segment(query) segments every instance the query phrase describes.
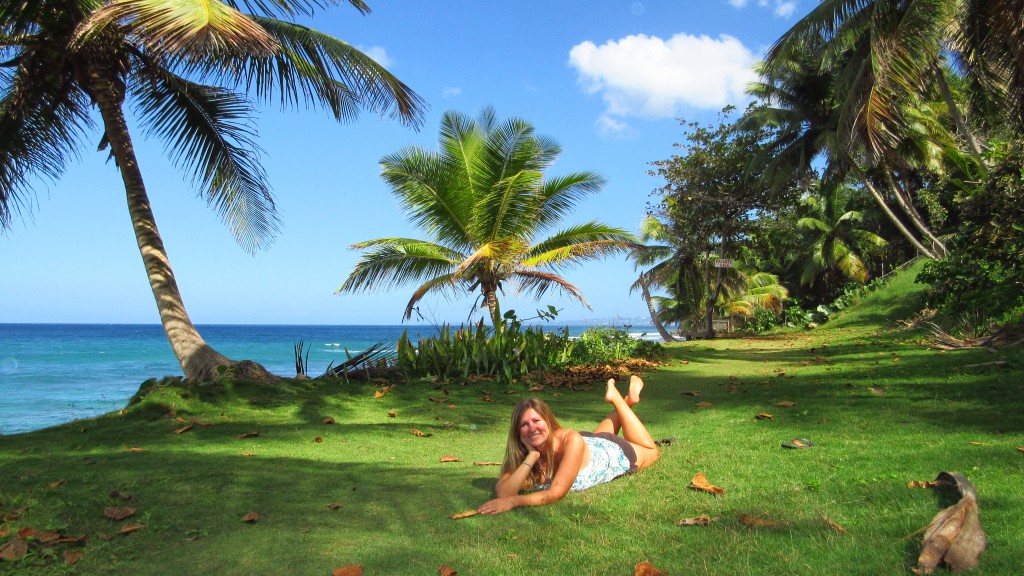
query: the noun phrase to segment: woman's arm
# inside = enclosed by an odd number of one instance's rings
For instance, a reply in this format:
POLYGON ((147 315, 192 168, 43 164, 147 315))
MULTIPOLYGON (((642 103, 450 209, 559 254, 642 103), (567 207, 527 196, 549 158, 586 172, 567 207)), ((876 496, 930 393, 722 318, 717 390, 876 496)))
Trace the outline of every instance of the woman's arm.
MULTIPOLYGON (((548 489, 523 495, 518 495, 518 487, 514 493, 505 495, 498 491, 498 497, 480 506, 477 511, 484 514, 494 514, 525 506, 539 506, 553 503, 563 498, 567 494, 580 470, 586 447, 580 434, 574 431, 567 431, 566 436, 563 441, 561 460, 548 489)), ((508 474, 508 480, 513 480, 520 470, 508 474)), ((504 475, 498 486, 506 479, 504 475)), ((522 481, 515 486, 522 486, 522 481)), ((524 471, 526 466, 520 466, 524 471)))
POLYGON ((519 493, 530 472, 540 458, 540 452, 531 449, 522 463, 513 471, 502 474, 497 483, 496 490, 497 497, 513 496, 519 493))

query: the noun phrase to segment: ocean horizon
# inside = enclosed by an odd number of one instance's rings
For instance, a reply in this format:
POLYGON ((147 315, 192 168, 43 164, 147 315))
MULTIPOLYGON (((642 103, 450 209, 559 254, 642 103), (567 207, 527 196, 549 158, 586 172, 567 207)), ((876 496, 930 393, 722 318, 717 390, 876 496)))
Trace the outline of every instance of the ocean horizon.
MULTIPOLYGON (((160 324, 0 323, 0 435, 17 434, 96 416, 123 408, 146 379, 183 375, 160 324)), ((294 346, 301 340, 308 354, 308 373, 315 376, 324 373, 330 365, 346 361, 346 353, 354 355, 379 342, 394 343, 406 330, 412 340, 435 333, 438 327, 431 325, 306 325, 209 324, 196 326, 200 333, 211 346, 229 358, 257 361, 273 373, 286 377, 295 376, 294 346)), ((657 333, 649 325, 630 325, 625 318, 604 323, 598 322, 582 324, 548 323, 537 325, 548 331, 568 329, 571 335, 579 335, 590 327, 610 325, 626 329, 635 337, 657 333)))

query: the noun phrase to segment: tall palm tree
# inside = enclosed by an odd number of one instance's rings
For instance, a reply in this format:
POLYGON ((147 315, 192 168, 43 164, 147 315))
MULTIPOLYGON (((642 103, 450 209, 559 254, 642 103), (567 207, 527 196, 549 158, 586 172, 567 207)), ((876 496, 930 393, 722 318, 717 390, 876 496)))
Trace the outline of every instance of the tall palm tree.
POLYGON ((813 251, 805 261, 801 277, 801 284, 812 285, 822 277, 827 284, 835 284, 840 280, 846 279, 864 283, 868 277, 868 270, 864 258, 873 251, 884 247, 887 243, 884 239, 869 231, 856 227, 864 216, 860 211, 849 209, 855 190, 846 186, 823 186, 822 196, 809 196, 804 203, 816 214, 798 219, 797 226, 810 232, 813 239, 813 251))
POLYGON ((337 292, 354 292, 419 282, 402 316, 410 319, 418 302, 428 293, 439 292, 448 296, 478 292, 481 303, 494 315, 500 293, 507 287, 540 298, 552 287, 590 307, 578 289, 558 274, 562 269, 611 254, 630 250, 636 239, 624 230, 593 221, 558 230, 538 241, 537 235, 550 232, 585 197, 600 190, 605 180, 592 171, 545 178, 543 171, 554 163, 562 149, 551 139, 536 135, 533 126, 521 118, 512 118, 500 123, 489 106, 475 120, 451 110, 442 117, 437 151, 411 146, 382 159, 382 176, 399 200, 411 221, 430 235, 432 239, 382 238, 354 244, 351 248, 366 251, 337 292))
MULTIPOLYGON (((129 100, 143 129, 165 141, 168 157, 188 173, 243 248, 253 252, 263 247, 278 229, 275 204, 259 161, 252 116, 254 109, 243 93, 250 91, 263 101, 278 98, 286 108, 310 103, 327 108, 338 121, 351 120, 360 107, 392 115, 407 123, 419 123, 422 103, 411 90, 375 62, 346 43, 300 25, 276 18, 311 14, 316 9, 342 0, 40 0, 32 2, 5 2, 0 7, 0 225, 8 228, 14 216, 27 209, 33 183, 40 177, 57 179, 95 124, 91 111, 98 110, 101 129, 100 150, 108 149, 121 173, 135 235, 165 332, 187 379, 213 379, 219 367, 233 363, 204 342, 188 316, 153 215, 124 110, 129 100)), ((361 0, 348 0, 362 14, 370 10, 361 0)))

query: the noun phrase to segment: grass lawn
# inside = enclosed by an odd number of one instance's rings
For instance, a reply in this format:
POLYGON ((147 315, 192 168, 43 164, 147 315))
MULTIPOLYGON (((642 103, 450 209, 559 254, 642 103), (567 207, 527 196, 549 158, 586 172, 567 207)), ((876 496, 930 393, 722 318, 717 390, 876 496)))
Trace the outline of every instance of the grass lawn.
MULTIPOLYGON (((14 541, 22 528, 53 531, 88 541, 44 546, 32 537, 25 558, 0 562, 0 574, 269 574, 324 575, 348 563, 364 566, 366 575, 437 574, 443 564, 463 575, 630 575, 641 560, 674 574, 870 575, 909 574, 916 561, 921 530, 949 500, 933 489, 907 487, 908 481, 933 479, 942 470, 962 472, 974 483, 989 544, 974 575, 1019 574, 1024 543, 1024 399, 1024 351, 931 350, 925 331, 904 329, 894 321, 912 314, 915 286, 905 276, 817 330, 755 338, 689 342, 671 346, 669 364, 644 378, 648 385, 636 410, 656 438, 677 437, 654 468, 565 498, 555 505, 455 521, 448 517, 490 499, 498 469, 473 463, 501 460, 511 407, 528 393, 524 386, 399 384, 377 399, 375 385, 302 382, 273 386, 239 384, 201 388, 158 386, 122 413, 0 439, 0 521, 0 546, 14 541), (726 491, 718 497, 686 488, 698 471, 726 491), (135 507, 135 515, 117 522, 103 517, 106 506, 135 507), (679 527, 678 520, 705 514, 720 519, 708 526, 679 527), (795 436, 813 440, 811 449, 786 450, 779 446, 795 436), (742 522, 743 515, 779 524, 763 527, 742 522), (65 550, 83 553, 74 565, 64 563, 65 550), (117 532, 132 522, 145 527, 126 535, 117 532), (250 511, 260 514, 255 524, 241 521, 250 511), (974 366, 999 360, 1011 367, 974 366), (445 455, 457 455, 461 462, 440 463, 445 455), (839 533, 826 518, 846 529, 839 533)), ((608 412, 600 383, 590 391, 546 390, 535 394, 549 402, 565 426, 589 430, 608 412)))

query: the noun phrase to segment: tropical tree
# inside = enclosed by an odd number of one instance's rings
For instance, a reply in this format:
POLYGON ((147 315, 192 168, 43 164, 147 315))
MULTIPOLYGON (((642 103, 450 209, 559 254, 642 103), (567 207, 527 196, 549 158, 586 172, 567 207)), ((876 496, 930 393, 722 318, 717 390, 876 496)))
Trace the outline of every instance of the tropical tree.
POLYGON ((850 280, 863 284, 868 280, 868 267, 865 261, 866 256, 884 247, 887 243, 884 239, 870 231, 862 229, 857 226, 863 218, 862 212, 851 209, 851 202, 856 191, 848 186, 829 186, 825 185, 820 196, 808 196, 804 203, 815 215, 798 219, 797 225, 811 234, 813 249, 809 257, 805 259, 801 276, 801 284, 812 285, 821 278, 828 288, 837 288, 840 281, 850 280))
MULTIPOLYGON (((98 148, 108 150, 120 171, 126 191, 130 216, 164 330, 187 379, 206 380, 215 376, 218 367, 233 364, 205 342, 189 319, 153 215, 123 106, 130 101, 145 132, 164 140, 169 158, 187 173, 245 250, 252 252, 264 247, 277 230, 275 204, 259 160, 252 120, 253 106, 243 95, 248 90, 261 100, 279 99, 284 107, 313 104, 327 109, 339 121, 352 120, 360 107, 394 116, 407 123, 418 124, 422 105, 418 96, 373 60, 342 41, 281 18, 312 14, 316 9, 341 0, 112 0, 42 0, 33 2, 5 2, 0 7, 0 92, 0 225, 8 228, 14 216, 30 207, 29 196, 38 177, 57 179, 94 125, 93 108, 98 112, 102 133, 98 148)), ((348 0, 362 14, 370 10, 361 0, 348 0)))
POLYGON ((651 242, 672 242, 673 238, 667 226, 652 215, 648 215, 640 224, 640 243, 630 251, 629 256, 637 268, 644 268, 630 288, 631 292, 639 289, 647 307, 652 323, 665 343, 676 340, 665 327, 658 312, 655 302, 652 298, 651 288, 657 286, 666 286, 671 280, 676 270, 674 266, 678 261, 680 250, 668 244, 651 244, 651 242))
POLYGON ((564 268, 631 249, 636 239, 624 230, 593 221, 554 230, 583 198, 600 190, 605 180, 593 171, 576 172, 562 176, 546 177, 543 172, 555 162, 562 149, 550 138, 536 135, 533 125, 518 117, 499 122, 492 108, 487 107, 474 119, 453 111, 446 112, 441 121, 437 151, 411 146, 381 159, 382 177, 401 203, 410 220, 430 236, 429 240, 393 237, 364 241, 351 247, 365 252, 337 292, 355 292, 419 282, 402 316, 410 319, 419 301, 433 291, 449 297, 477 292, 480 306, 488 308, 493 318, 499 295, 508 288, 540 298, 552 287, 590 307, 578 289, 559 274, 564 268))

